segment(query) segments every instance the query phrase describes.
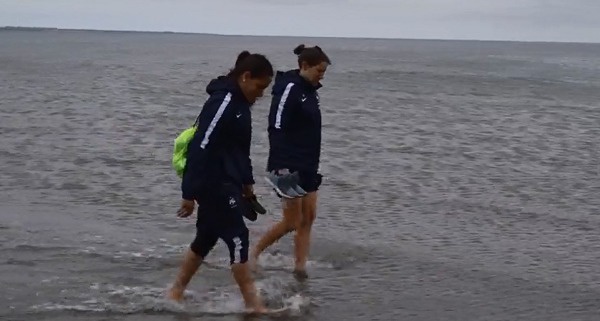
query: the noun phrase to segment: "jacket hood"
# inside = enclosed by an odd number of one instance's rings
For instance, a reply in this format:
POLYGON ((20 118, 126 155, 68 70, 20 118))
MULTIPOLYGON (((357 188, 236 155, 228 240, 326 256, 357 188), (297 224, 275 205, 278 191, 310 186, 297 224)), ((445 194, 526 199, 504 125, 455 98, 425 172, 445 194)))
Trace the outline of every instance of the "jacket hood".
POLYGON ((272 90, 272 94, 281 94, 285 89, 287 85, 291 82, 304 88, 308 90, 315 90, 321 87, 321 84, 314 86, 302 77, 299 73, 299 69, 295 69, 287 71, 277 71, 274 82, 272 90))
POLYGON ((234 97, 248 103, 247 99, 239 86, 236 81, 227 76, 219 76, 216 78, 212 79, 209 83, 206 88, 206 92, 211 95, 221 92, 222 93, 231 92, 234 97))
POLYGON ((219 77, 212 79, 209 83, 206 88, 206 92, 210 95, 214 94, 218 92, 224 91, 229 92, 227 91, 232 91, 234 86, 233 82, 228 78, 230 77, 223 76, 219 76, 219 77))

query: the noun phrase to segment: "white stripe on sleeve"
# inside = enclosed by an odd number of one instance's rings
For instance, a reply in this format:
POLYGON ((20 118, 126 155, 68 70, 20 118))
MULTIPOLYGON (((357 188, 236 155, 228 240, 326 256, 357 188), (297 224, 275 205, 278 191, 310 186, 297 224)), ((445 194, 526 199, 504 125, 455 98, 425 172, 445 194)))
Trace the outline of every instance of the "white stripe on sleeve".
POLYGON ((281 129, 281 119, 284 107, 285 104, 290 92, 292 87, 293 87, 294 83, 289 83, 286 87, 284 92, 279 103, 277 111, 275 124, 275 128, 280 129, 281 129))
POLYGON ((200 146, 202 149, 206 149, 205 148, 209 142, 210 135, 211 135, 215 128, 218 122, 222 116, 226 108, 231 100, 231 93, 228 93, 219 107, 206 132, 200 146))

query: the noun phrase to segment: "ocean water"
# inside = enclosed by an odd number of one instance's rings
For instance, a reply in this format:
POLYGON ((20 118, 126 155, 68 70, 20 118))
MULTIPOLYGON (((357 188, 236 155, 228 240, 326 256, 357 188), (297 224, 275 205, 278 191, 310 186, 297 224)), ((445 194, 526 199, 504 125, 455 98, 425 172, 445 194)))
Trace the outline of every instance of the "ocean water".
MULTIPOLYGON (((307 281, 299 284, 292 276, 292 236, 284 238, 261 257, 257 283, 269 306, 290 308, 284 315, 254 318, 258 320, 526 320, 555 321, 599 320, 600 304, 600 44, 287 38, 76 31, 1 31, 0 36, 0 320, 241 320, 242 300, 230 274, 225 244, 220 243, 191 283, 185 304, 168 303, 162 296, 176 274, 183 251, 194 236, 194 218, 177 219, 175 214, 180 200, 179 182, 170 165, 173 138, 193 122, 207 96, 204 89, 210 79, 229 70, 240 50, 265 53, 279 70, 296 67, 292 49, 300 43, 321 45, 333 61, 320 92, 324 125, 321 169, 325 179, 320 193, 307 281)), ((253 158, 257 192, 270 213, 249 225, 252 244, 280 215, 280 203, 263 180, 268 148, 266 128, 269 100, 268 95, 253 106, 253 158)))

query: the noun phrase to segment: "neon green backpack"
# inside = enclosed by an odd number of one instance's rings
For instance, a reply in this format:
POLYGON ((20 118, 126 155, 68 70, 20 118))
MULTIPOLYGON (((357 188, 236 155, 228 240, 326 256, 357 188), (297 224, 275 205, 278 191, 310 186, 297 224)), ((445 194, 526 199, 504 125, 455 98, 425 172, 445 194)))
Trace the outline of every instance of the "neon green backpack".
POLYGON ((172 158, 172 165, 178 176, 181 178, 185 169, 187 157, 187 151, 189 143, 192 139, 197 129, 197 125, 195 123, 193 126, 188 128, 179 134, 174 140, 174 146, 172 158))

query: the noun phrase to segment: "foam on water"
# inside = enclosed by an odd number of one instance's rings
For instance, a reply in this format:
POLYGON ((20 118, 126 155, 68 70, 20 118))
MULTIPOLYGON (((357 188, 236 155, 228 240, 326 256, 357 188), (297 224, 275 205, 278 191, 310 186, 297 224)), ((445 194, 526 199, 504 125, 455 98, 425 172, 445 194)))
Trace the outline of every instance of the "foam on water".
MULTIPOLYGON (((175 244, 163 243, 155 246, 143 245, 137 250, 133 250, 131 244, 127 245, 128 250, 122 250, 109 248, 105 249, 98 248, 94 246, 88 246, 74 250, 76 253, 120 259, 136 258, 157 259, 164 258, 169 259, 175 256, 182 254, 189 248, 189 244, 175 244)), ((277 250, 272 251, 268 250, 259 255, 258 266, 263 269, 270 270, 283 270, 290 271, 293 269, 294 259, 292 255, 287 255, 277 250)), ((210 255, 204 262, 205 266, 218 269, 230 269, 229 258, 221 255, 210 255)), ((307 267, 331 269, 335 267, 332 262, 323 262, 312 259, 307 260, 307 267)))
MULTIPOLYGON (((202 315, 209 314, 213 315, 236 314, 245 312, 243 300, 236 285, 231 285, 213 288, 209 291, 200 293, 186 289, 184 303, 178 303, 165 298, 166 288, 161 288, 145 286, 132 286, 95 283, 89 286, 88 291, 75 293, 66 289, 62 292, 65 297, 61 302, 47 302, 29 307, 33 312, 54 311, 103 312, 122 314, 129 314, 149 312, 154 313, 168 312, 183 313, 190 315, 202 315)), ((275 309, 284 307, 292 313, 299 313, 310 305, 310 299, 298 293, 294 293, 289 285, 278 278, 269 278, 256 282, 257 287, 268 307, 275 309)))

